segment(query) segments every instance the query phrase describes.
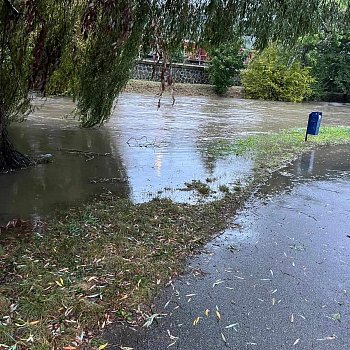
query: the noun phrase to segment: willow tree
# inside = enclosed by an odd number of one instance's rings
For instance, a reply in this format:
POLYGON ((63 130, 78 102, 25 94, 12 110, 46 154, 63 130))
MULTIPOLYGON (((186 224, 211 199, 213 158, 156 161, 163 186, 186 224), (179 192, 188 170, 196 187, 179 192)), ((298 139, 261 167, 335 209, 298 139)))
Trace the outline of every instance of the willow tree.
POLYGON ((68 0, 38 0, 17 1, 3 0, 0 9, 0 171, 24 167, 32 164, 29 158, 16 151, 9 139, 7 131, 8 125, 13 121, 23 120, 30 110, 30 90, 36 90, 43 93, 51 75, 59 66, 62 53, 70 42, 74 31, 71 19, 77 15, 77 7, 72 5, 68 0))
POLYGON ((0 170, 14 169, 26 166, 31 163, 29 159, 15 150, 10 141, 6 129, 11 121, 23 119, 30 110, 29 92, 36 91, 45 94, 51 76, 60 66, 62 61, 71 62, 69 74, 73 87, 72 91, 77 103, 77 113, 83 126, 90 127, 101 124, 109 118, 114 102, 128 80, 140 47, 145 46, 152 47, 166 58, 168 53, 177 48, 185 38, 210 46, 232 41, 232 37, 238 37, 244 34, 254 35, 257 45, 264 48, 271 40, 292 44, 300 37, 306 34, 317 32, 321 27, 330 28, 334 25, 345 25, 349 20, 349 0, 177 0, 2 0, 0 12, 0 170))

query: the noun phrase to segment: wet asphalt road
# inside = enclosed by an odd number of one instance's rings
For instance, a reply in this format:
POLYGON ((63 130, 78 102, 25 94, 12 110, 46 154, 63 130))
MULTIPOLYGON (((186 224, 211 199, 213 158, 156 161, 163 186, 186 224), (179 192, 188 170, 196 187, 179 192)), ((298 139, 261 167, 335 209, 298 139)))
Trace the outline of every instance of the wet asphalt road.
MULTIPOLYGON (((137 350, 179 349, 183 350, 210 349, 255 349, 260 350, 287 349, 350 350, 350 173, 346 170, 338 176, 320 176, 303 181, 306 175, 300 174, 296 183, 276 193, 262 190, 260 196, 252 199, 232 223, 232 227, 205 247, 204 252, 189 262, 188 274, 169 285, 155 301, 157 313, 165 315, 149 327, 136 331, 129 329, 111 331, 108 342, 116 349, 127 347, 137 350)), ((293 178, 293 169, 281 172, 280 177, 293 178)), ((327 163, 327 174, 332 173, 331 164, 327 163)), ((344 167, 349 168, 348 159, 344 167)))

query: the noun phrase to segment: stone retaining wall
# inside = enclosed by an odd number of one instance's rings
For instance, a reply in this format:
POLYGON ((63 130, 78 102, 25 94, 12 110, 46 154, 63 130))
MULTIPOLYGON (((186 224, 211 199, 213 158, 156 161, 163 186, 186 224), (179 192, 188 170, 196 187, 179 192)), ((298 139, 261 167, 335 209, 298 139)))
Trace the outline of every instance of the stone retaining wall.
MULTIPOLYGON (((208 76, 207 67, 199 65, 179 64, 172 64, 172 75, 175 82, 176 83, 205 84, 209 84, 209 80, 208 76)), ((161 66, 156 66, 155 74, 152 80, 153 65, 153 61, 143 60, 138 62, 135 66, 132 77, 134 79, 143 80, 147 80, 160 81, 160 72, 161 66)))

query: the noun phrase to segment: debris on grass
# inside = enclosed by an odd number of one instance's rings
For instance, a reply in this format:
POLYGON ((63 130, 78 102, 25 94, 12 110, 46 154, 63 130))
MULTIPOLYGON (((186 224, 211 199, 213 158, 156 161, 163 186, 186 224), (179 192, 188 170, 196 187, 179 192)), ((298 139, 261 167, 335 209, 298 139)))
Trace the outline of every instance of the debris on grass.
MULTIPOLYGON (((19 225, 18 221, 2 228, 0 239, 1 250, 0 259, 1 274, 0 297, 0 322, 6 324, 6 330, 0 326, 0 339, 6 339, 2 343, 20 342, 29 347, 54 341, 57 346, 62 348, 69 345, 76 347, 91 342, 97 334, 115 319, 133 324, 150 325, 156 318, 149 318, 150 311, 147 304, 166 282, 174 287, 171 278, 176 277, 183 268, 182 262, 221 228, 225 227, 228 219, 225 213, 231 213, 237 209, 249 191, 234 201, 228 198, 209 204, 187 205, 174 203, 169 200, 158 200, 136 205, 125 199, 121 199, 109 194, 96 198, 93 202, 82 207, 73 208, 67 213, 52 218, 45 226, 45 233, 41 236, 35 235, 31 225, 19 225), (39 320, 40 322, 28 325, 33 335, 33 344, 29 331, 24 338, 23 333, 15 323, 24 324, 39 320), (83 327, 86 335, 79 340, 83 327)), ((196 293, 191 293, 186 297, 194 297, 196 293)), ((103 342, 92 348, 97 350, 103 342)))

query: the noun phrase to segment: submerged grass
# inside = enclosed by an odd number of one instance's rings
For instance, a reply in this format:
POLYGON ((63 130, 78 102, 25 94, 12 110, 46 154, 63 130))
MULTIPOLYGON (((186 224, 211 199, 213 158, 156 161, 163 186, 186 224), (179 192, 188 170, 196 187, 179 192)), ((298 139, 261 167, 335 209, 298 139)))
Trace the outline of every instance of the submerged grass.
POLYGON ((319 146, 335 145, 340 144, 345 144, 350 142, 350 128, 341 126, 339 127, 322 127, 318 136, 308 135, 308 141, 305 143, 305 129, 297 129, 287 130, 277 133, 262 134, 249 136, 245 138, 241 138, 231 141, 224 140, 211 145, 208 151, 209 155, 216 157, 222 157, 233 154, 237 156, 249 156, 253 158, 255 162, 255 168, 262 168, 270 171, 297 156, 301 153, 319 146))
MULTIPOLYGON (((251 191, 273 168, 294 157, 301 152, 320 145, 346 143, 350 141, 350 128, 322 128, 319 137, 310 137, 310 141, 305 143, 303 130, 292 130, 277 134, 254 136, 241 140, 216 144, 210 149, 212 156, 222 156, 230 154, 251 155, 256 161, 256 171, 249 185, 243 188, 223 186, 220 191, 225 194, 225 198, 209 203, 195 205, 177 204, 167 200, 156 200, 136 205, 125 199, 117 198, 110 194, 97 198, 88 205, 74 208, 65 213, 50 220, 46 226, 33 226, 23 222, 13 223, 13 229, 3 228, 0 235, 0 349, 59 349, 72 350, 76 348, 101 349, 106 345, 96 337, 103 328, 115 319, 138 323, 151 313, 148 305, 155 293, 182 270, 184 259, 224 228, 234 212, 249 195, 251 191)), ((193 187, 198 187, 199 182, 192 182, 193 187)))

